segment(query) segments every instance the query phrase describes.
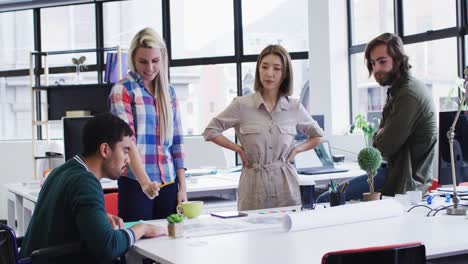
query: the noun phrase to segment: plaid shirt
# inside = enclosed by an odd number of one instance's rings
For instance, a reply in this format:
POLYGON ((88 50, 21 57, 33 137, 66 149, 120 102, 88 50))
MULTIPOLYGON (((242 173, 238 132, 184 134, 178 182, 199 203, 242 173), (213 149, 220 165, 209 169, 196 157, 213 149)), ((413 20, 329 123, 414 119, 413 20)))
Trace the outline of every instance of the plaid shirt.
MULTIPOLYGON (((127 77, 114 86, 109 97, 111 108, 111 112, 129 124, 134 133, 132 140, 136 143, 140 157, 151 180, 159 183, 163 183, 175 180, 176 176, 175 170, 184 168, 182 145, 183 141, 181 124, 180 119, 180 114, 178 110, 178 104, 175 93, 174 88, 169 85, 169 91, 173 114, 173 120, 174 132, 172 137, 162 145, 159 133, 159 114, 156 100, 143 85, 143 79, 137 74, 130 71, 127 77)), ((135 179, 137 179, 130 169, 125 176, 135 179)))

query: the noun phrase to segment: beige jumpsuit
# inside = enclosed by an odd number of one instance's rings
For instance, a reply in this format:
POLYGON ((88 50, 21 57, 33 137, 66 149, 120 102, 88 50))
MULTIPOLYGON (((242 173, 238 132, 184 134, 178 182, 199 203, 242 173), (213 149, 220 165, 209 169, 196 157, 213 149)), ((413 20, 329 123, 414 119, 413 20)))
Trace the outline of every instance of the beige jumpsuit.
POLYGON ((220 135, 226 130, 233 126, 252 168, 243 167, 239 185, 238 206, 239 210, 250 210, 297 205, 301 203, 297 172, 293 165, 285 161, 294 145, 294 139, 297 129, 309 137, 315 137, 322 136, 323 131, 297 100, 285 96, 281 96, 274 110, 270 113, 267 109, 261 94, 257 93, 235 98, 229 106, 209 123, 203 134, 207 141, 220 135))

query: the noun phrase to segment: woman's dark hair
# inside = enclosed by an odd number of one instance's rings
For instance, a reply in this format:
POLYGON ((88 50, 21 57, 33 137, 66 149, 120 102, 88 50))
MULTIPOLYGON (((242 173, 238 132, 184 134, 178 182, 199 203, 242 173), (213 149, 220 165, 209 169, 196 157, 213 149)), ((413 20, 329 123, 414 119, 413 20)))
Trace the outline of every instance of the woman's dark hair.
POLYGON ((261 63, 264 57, 271 54, 277 55, 281 59, 282 63, 282 77, 283 79, 280 86, 279 91, 280 94, 288 96, 292 94, 293 90, 293 75, 291 58, 289 54, 283 46, 279 45, 270 45, 265 48, 261 52, 257 59, 254 88, 255 91, 261 92, 263 89, 260 78, 260 71, 261 63))
POLYGON ((370 56, 370 53, 378 46, 383 45, 387 45, 387 51, 389 55, 393 60, 394 67, 397 67, 396 73, 401 76, 402 75, 407 75, 411 67, 409 63, 409 58, 406 54, 404 50, 404 46, 402 41, 400 37, 394 34, 390 33, 385 33, 375 38, 367 44, 365 52, 365 57, 367 68, 369 72, 369 76, 372 76, 373 68, 370 56))
POLYGON ((118 117, 110 113, 102 113, 96 115, 85 124, 83 128, 82 135, 82 139, 83 151, 82 156, 87 157, 95 154, 99 148, 102 143, 107 143, 112 150, 116 143, 121 142, 124 136, 132 136, 133 132, 128 124, 124 121, 118 117))

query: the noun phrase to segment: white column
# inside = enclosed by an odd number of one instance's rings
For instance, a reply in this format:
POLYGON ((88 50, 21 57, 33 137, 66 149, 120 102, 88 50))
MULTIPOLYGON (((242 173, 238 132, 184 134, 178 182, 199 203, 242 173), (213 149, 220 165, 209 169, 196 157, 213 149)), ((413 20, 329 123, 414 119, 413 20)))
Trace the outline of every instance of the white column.
POLYGON ((321 114, 325 115, 325 130, 327 137, 333 134, 342 134, 349 128, 349 84, 347 40, 347 25, 346 0, 315 0, 309 2, 309 56, 310 68, 309 75, 311 91, 311 110, 312 114, 321 114))

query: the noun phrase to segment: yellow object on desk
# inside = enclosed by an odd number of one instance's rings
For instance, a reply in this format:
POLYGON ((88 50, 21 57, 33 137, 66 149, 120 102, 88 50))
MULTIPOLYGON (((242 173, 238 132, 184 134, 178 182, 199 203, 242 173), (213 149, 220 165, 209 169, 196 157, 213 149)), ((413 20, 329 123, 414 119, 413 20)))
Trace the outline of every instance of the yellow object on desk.
POLYGON ((159 185, 160 188, 163 188, 164 187, 172 184, 176 182, 175 181, 172 181, 159 185))

